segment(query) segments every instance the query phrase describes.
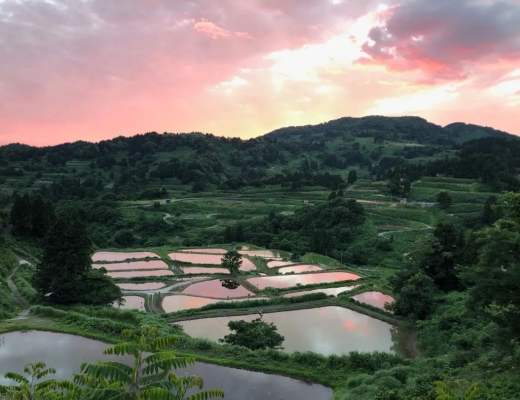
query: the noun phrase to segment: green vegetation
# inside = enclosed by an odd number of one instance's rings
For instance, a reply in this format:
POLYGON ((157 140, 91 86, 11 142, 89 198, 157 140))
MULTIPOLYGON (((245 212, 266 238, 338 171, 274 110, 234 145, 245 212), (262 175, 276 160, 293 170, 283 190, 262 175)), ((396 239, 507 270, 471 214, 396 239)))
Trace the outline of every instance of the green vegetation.
POLYGON ((261 317, 249 322, 243 320, 231 321, 228 324, 231 333, 225 336, 222 340, 223 342, 228 344, 246 347, 253 350, 274 349, 279 348, 284 341, 284 337, 278 333, 277 328, 273 323, 266 323, 261 317))
MULTIPOLYGON (((2 236, 0 251, 0 332, 23 329, 53 330, 88 336, 110 342, 123 340, 124 332, 141 325, 154 326, 156 339, 176 337, 173 348, 168 338, 164 351, 176 350, 177 357, 286 375, 329 385, 335 390, 335 399, 378 400, 447 399, 512 400, 518 397, 520 309, 519 297, 520 209, 518 194, 504 194, 502 190, 518 190, 519 140, 492 129, 455 124, 442 128, 417 118, 346 118, 315 126, 285 128, 254 140, 223 139, 201 134, 162 135, 154 133, 93 144, 77 143, 38 149, 16 144, 0 148, 0 196, 2 236), (180 269, 166 254, 187 246, 237 248, 241 245, 281 250, 283 260, 319 264, 325 270, 348 270, 361 275, 360 287, 334 298, 318 293, 287 299, 280 295, 301 289, 257 291, 245 279, 261 274, 276 275, 277 269, 267 267, 266 260, 254 259, 258 270, 238 273, 241 258, 234 252, 227 253, 224 266, 235 275, 228 285, 241 285, 268 299, 214 304, 161 316, 160 299, 166 293, 146 294, 147 313, 105 307, 122 294, 102 272, 91 270, 91 249, 138 249, 156 252, 177 275, 173 277, 124 279, 128 282, 164 281, 178 286, 180 269), (260 322, 237 324, 225 344, 190 338, 172 323, 184 318, 239 315, 257 312, 312 307, 321 305, 343 306, 412 330, 417 337, 418 358, 408 360, 393 354, 351 354, 326 357, 311 353, 288 354, 269 348, 281 345, 273 327, 260 322), (396 297, 392 314, 351 300, 352 295, 368 290, 379 290, 396 297), (18 264, 23 258, 32 264, 18 264)), ((112 389, 128 390, 130 371, 113 366, 119 373, 105 376, 102 368, 85 370, 84 379, 106 378, 112 389)), ((46 378, 52 371, 35 364, 26 373, 46 378)), ((19 376, 19 391, 26 390, 25 381, 19 376)), ((321 284, 306 288, 340 286, 321 284)), ((131 386, 146 390, 142 382, 131 386)))

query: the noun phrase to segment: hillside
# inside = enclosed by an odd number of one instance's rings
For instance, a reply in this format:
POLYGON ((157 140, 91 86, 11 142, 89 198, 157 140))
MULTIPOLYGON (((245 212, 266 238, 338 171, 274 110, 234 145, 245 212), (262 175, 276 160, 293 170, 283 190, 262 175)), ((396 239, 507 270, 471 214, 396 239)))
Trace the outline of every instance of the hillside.
MULTIPOLYGON (((121 137, 96 143, 78 142, 49 147, 39 148, 18 144, 0 147, 0 188, 7 196, 16 191, 44 189, 57 198, 69 197, 74 198, 97 197, 110 194, 119 198, 141 199, 164 197, 167 190, 183 190, 195 192, 218 189, 229 190, 250 186, 282 185, 287 187, 318 186, 330 189, 343 185, 349 171, 355 169, 360 177, 383 178, 389 169, 402 162, 423 166, 434 161, 455 158, 469 140, 493 139, 502 143, 517 140, 515 136, 488 128, 456 123, 443 128, 416 117, 393 118, 372 116, 363 118, 343 118, 318 125, 283 128, 255 139, 247 140, 223 138, 201 133, 175 134, 149 133, 132 137, 121 137)), ((473 178, 480 176, 462 176, 473 178)))

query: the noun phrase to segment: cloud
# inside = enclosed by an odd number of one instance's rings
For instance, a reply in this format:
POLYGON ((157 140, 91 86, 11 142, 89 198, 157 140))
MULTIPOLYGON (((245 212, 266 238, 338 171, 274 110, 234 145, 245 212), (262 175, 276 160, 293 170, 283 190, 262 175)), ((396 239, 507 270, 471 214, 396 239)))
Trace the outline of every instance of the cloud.
POLYGON ((499 61, 516 62, 520 61, 520 3, 512 1, 442 0, 409 0, 390 8, 383 23, 374 27, 370 32, 368 40, 364 43, 363 48, 368 57, 363 62, 382 64, 393 70, 410 70, 417 69, 423 71, 424 79, 434 82, 440 80, 457 80, 466 78, 479 64, 492 63, 499 61))
POLYGON ((246 32, 232 32, 221 27, 210 21, 206 19, 202 19, 192 24, 195 31, 202 33, 215 40, 222 38, 228 38, 232 37, 245 38, 247 39, 252 37, 246 32))

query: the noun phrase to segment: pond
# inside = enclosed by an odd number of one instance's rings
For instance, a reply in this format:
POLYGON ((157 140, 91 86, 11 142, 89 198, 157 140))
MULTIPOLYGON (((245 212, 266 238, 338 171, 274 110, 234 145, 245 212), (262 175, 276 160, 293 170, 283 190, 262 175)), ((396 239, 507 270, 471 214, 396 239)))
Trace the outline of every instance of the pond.
POLYGON ((92 267, 98 269, 103 267, 108 271, 135 270, 139 270, 168 269, 168 265, 164 261, 160 260, 153 260, 151 261, 144 261, 126 262, 106 264, 93 264, 92 267))
POLYGON ((301 291, 289 293, 282 296, 287 298, 303 296, 304 295, 316 293, 322 293, 333 296, 336 296, 343 292, 350 291, 358 287, 358 284, 353 286, 345 286, 330 288, 322 288, 304 291, 301 291))
POLYGON ((352 298, 361 303, 367 304, 381 309, 385 311, 385 304, 391 304, 396 300, 392 296, 384 294, 384 293, 376 291, 368 291, 352 296, 352 298))
POLYGON ((169 270, 144 270, 140 271, 138 270, 136 271, 115 271, 109 272, 106 274, 113 278, 131 278, 138 277, 159 276, 174 276, 173 272, 169 270))
POLYGON ((116 308, 118 308, 128 310, 136 310, 145 311, 145 300, 143 297, 139 296, 123 296, 122 298, 124 302, 123 304, 119 305, 117 302, 112 305, 116 308))
MULTIPOLYGON (((318 308, 270 313, 263 314, 263 321, 275 323, 279 332, 286 338, 282 345, 285 351, 292 352, 297 351, 301 352, 312 351, 326 355, 339 354, 346 354, 353 351, 366 352, 392 352, 394 347, 393 334, 394 327, 387 323, 360 313, 342 307, 329 306, 318 308)), ((236 320, 245 320, 250 321, 259 317, 255 315, 210 318, 184 321, 176 323, 183 327, 185 332, 191 336, 217 341, 229 333, 228 322, 236 320)))
POLYGON ((212 280, 195 283, 189 286, 183 290, 183 294, 221 299, 234 298, 247 297, 254 296, 254 293, 239 285, 239 286, 235 288, 222 286, 224 282, 217 279, 216 280, 212 280))
MULTIPOLYGON (((107 346, 101 342, 77 336, 47 332, 28 331, 30 332, 12 332, 0 336, 0 384, 8 383, 4 378, 4 374, 11 371, 22 372, 25 364, 39 360, 46 362, 49 367, 55 368, 57 372, 56 377, 60 379, 69 378, 74 373, 78 372, 82 363, 109 359, 101 353, 107 346)), ((310 384, 290 378, 202 363, 196 363, 195 365, 183 370, 178 371, 180 375, 198 375, 204 379, 204 389, 218 388, 224 390, 226 400, 284 400, 288 399, 309 400, 332 400, 332 390, 321 385, 310 384)))
POLYGON ((151 252, 114 252, 100 251, 95 253, 94 253, 92 257, 92 261, 97 262, 119 262, 128 260, 133 259, 158 258, 160 257, 156 254, 151 252))
POLYGON ((229 300, 215 299, 202 297, 183 295, 171 295, 163 298, 162 305, 163 310, 167 313, 175 312, 183 310, 194 309, 202 307, 206 305, 221 302, 221 303, 234 302, 249 300, 266 300, 269 298, 261 297, 256 297, 237 299, 229 300))
POLYGON ((311 272, 322 271, 322 269, 320 266, 311 264, 298 264, 300 265, 295 265, 281 268, 277 271, 281 274, 296 273, 302 273, 311 272))
POLYGON ((135 291, 153 290, 157 290, 166 287, 166 284, 162 282, 145 282, 141 283, 121 283, 117 284, 122 290, 135 291))
POLYGON ((182 270, 184 274, 230 274, 229 270, 225 268, 211 267, 182 267, 182 270))
MULTIPOLYGON (((177 252, 173 252, 169 254, 170 258, 175 261, 185 263, 207 265, 222 265, 222 255, 214 254, 203 254, 195 253, 177 252)), ((240 270, 245 271, 250 271, 256 269, 254 263, 250 260, 246 258, 242 258, 242 264, 240 270)))
POLYGON ((294 287, 300 285, 307 285, 323 283, 330 283, 344 281, 351 281, 361 279, 358 275, 346 272, 325 272, 321 273, 296 275, 258 277, 247 279, 248 282, 260 289, 264 289, 268 287, 281 288, 279 289, 294 287))

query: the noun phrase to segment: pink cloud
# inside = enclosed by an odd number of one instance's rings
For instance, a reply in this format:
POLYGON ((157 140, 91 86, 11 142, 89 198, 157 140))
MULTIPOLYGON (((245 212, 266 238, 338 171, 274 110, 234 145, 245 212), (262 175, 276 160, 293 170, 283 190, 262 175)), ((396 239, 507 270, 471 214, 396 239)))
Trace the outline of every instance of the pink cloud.
POLYGON ((232 32, 221 27, 210 21, 206 19, 201 19, 193 24, 193 28, 198 32, 202 33, 215 40, 215 39, 235 37, 249 39, 252 37, 246 32, 232 32))

